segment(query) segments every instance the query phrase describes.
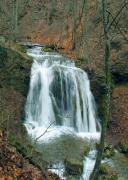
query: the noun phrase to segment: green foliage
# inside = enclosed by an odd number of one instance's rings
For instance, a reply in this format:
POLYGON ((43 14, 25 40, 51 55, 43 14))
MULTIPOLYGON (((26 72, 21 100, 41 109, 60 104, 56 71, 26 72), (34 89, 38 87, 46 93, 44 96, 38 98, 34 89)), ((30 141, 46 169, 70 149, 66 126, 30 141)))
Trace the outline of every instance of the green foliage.
POLYGON ((55 51, 51 48, 42 48, 42 51, 45 52, 53 52, 55 51))
MULTIPOLYGON (((106 158, 111 158, 115 155, 115 151, 113 146, 111 145, 109 145, 104 148, 102 159, 103 157, 103 159, 106 158)), ((96 144, 97 151, 99 148, 100 150, 100 144, 96 144)))
POLYGON ((109 166, 108 165, 104 163, 104 165, 103 163, 100 167, 100 171, 98 171, 102 174, 108 174, 109 168, 109 166))
POLYGON ((103 154, 103 158, 110 158, 115 155, 115 153, 114 149, 111 145, 107 145, 109 146, 105 147, 103 154))
POLYGON ((128 155, 128 143, 126 144, 120 144, 118 148, 120 152, 125 154, 128 155))
POLYGON ((58 50, 58 49, 62 48, 60 47, 59 46, 55 44, 50 44, 52 45, 47 45, 44 47, 42 49, 43 52, 57 52, 58 50))
POLYGON ((25 47, 26 46, 21 45, 17 43, 15 45, 15 49, 23 53, 26 53, 27 51, 25 47))

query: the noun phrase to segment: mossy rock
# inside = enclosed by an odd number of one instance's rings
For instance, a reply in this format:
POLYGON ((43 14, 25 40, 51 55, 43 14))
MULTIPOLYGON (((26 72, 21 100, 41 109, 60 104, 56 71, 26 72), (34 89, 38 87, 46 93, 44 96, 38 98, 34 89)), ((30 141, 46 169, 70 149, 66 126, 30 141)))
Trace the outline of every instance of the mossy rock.
MULTIPOLYGON (((56 161, 60 161, 65 162, 63 161, 68 160, 70 159, 75 162, 76 160, 77 164, 81 164, 83 161, 84 157, 89 151, 89 143, 82 139, 78 137, 71 135, 67 135, 65 134, 57 138, 52 140, 51 142, 47 143, 45 143, 38 145, 39 151, 43 151, 42 152, 44 156, 44 159, 49 162, 54 164, 56 161)), ((44 137, 45 139, 45 136, 44 137)))
POLYGON ((57 52, 59 51, 57 50, 62 48, 60 47, 55 44, 50 44, 52 45, 44 45, 46 46, 42 48, 42 51, 45 52, 57 52))
POLYGON ((30 74, 31 68, 32 60, 28 58, 27 59, 25 58, 20 54, 19 53, 7 48, 1 47, 0 48, 0 75, 1 73, 0 80, 0 87, 12 87, 19 92, 25 96, 27 96, 28 89, 29 85, 30 74))
POLYGON ((54 50, 50 48, 42 48, 42 51, 45 52, 54 52, 54 50))
POLYGON ((65 166, 66 172, 68 175, 80 175, 82 173, 83 169, 83 163, 79 161, 76 159, 65 159, 64 164, 65 162, 65 166))

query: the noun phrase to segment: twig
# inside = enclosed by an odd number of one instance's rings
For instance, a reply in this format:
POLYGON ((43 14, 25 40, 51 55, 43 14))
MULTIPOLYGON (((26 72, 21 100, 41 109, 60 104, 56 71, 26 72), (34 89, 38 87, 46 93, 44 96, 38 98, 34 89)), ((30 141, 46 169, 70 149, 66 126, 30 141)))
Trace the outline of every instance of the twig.
MULTIPOLYGON (((117 28, 119 32, 123 37, 126 41, 128 41, 127 37, 126 37, 118 26, 118 22, 116 20, 115 21, 113 16, 112 13, 107 10, 107 11, 111 16, 114 21, 112 22, 115 23, 115 28, 117 28)), ((108 28, 108 30, 109 30, 109 29, 108 28)))
POLYGON ((40 136, 36 138, 34 144, 36 144, 36 143, 41 137, 47 133, 49 128, 53 125, 55 121, 51 123, 47 128, 40 136))
POLYGON ((115 17, 113 17, 113 19, 108 28, 109 31, 111 27, 118 17, 123 10, 128 4, 128 2, 126 1, 117 13, 115 17))

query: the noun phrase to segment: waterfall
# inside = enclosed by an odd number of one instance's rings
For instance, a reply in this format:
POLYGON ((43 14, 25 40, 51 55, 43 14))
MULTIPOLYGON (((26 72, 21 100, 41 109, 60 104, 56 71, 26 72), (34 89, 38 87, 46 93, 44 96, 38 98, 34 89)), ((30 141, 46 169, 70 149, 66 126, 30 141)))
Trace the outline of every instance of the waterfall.
MULTIPOLYGON (((74 62, 62 56, 57 53, 47 53, 42 51, 42 47, 35 45, 28 49, 28 55, 33 56, 33 62, 31 70, 30 86, 25 109, 26 114, 26 118, 25 125, 27 129, 29 135, 31 135, 34 139, 38 139, 38 143, 44 141, 46 142, 65 133, 68 134, 76 135, 88 138, 99 139, 100 135, 100 127, 96 113, 96 108, 94 99, 90 89, 90 83, 86 72, 81 69, 76 67, 74 62)), ((84 166, 83 173, 80 178, 82 180, 88 179, 94 167, 95 161, 96 150, 92 149, 84 159, 83 162, 84 166)), ((61 178, 63 175, 63 173, 59 173, 61 168, 61 172, 64 172, 63 163, 58 170, 53 168, 52 171, 57 173, 61 178)), ((61 179, 65 179, 64 177, 61 179)))
POLYGON ((36 46, 28 50, 28 55, 32 56, 34 60, 31 71, 31 75, 30 86, 26 106, 26 122, 25 124, 29 133, 33 136, 38 137, 42 131, 42 129, 47 129, 50 125, 53 127, 59 127, 59 131, 62 127, 65 128, 69 128, 79 133, 93 133, 97 132, 98 124, 94 99, 90 89, 90 83, 86 72, 75 66, 74 62, 56 53, 50 53, 42 52, 40 46, 36 46))

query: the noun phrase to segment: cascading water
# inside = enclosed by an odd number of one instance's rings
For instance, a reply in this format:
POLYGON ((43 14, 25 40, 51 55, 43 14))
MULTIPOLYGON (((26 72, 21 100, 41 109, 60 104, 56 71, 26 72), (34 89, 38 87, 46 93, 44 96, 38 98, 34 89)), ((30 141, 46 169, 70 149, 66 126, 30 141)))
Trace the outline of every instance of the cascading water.
POLYGON ((26 125, 31 125, 32 130, 37 127, 47 128, 51 123, 56 122, 53 124, 61 126, 71 127, 78 132, 97 132, 97 123, 95 111, 95 103, 91 92, 88 78, 86 72, 80 69, 75 67, 74 62, 67 60, 63 57, 59 55, 55 54, 43 53, 41 55, 40 46, 31 51, 33 53, 27 53, 34 57, 34 61, 32 66, 30 88, 27 100, 26 109, 26 125))
POLYGON ((28 55, 33 56, 34 60, 31 71, 31 76, 29 93, 27 98, 26 109, 26 120, 25 125, 29 133, 33 138, 37 138, 41 141, 52 138, 58 136, 63 133, 75 133, 87 136, 95 136, 98 134, 99 128, 98 120, 96 115, 96 111, 94 99, 90 90, 90 85, 89 80, 87 75, 84 71, 79 68, 76 68, 74 62, 56 53, 50 53, 42 52, 40 46, 36 46, 28 50, 28 55), (44 133, 47 132, 47 138, 43 138, 42 134, 46 134, 44 133), (51 129, 48 132, 47 129, 51 129))

